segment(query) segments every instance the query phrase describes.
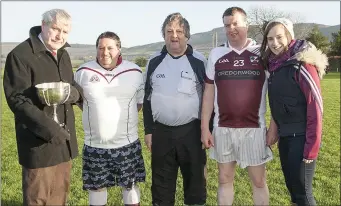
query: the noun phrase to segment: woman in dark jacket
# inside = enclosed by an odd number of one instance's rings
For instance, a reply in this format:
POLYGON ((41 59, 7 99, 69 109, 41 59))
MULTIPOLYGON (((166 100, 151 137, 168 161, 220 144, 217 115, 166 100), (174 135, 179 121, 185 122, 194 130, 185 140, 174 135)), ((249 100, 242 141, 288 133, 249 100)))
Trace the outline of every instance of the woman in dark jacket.
POLYGON ((269 22, 265 28, 264 37, 261 48, 261 56, 267 69, 268 77, 268 91, 270 108, 272 117, 267 135, 267 144, 272 145, 279 139, 278 147, 282 169, 287 187, 291 196, 292 205, 316 205, 312 190, 312 182, 321 141, 322 127, 323 102, 321 96, 320 81, 325 71, 328 61, 326 56, 312 44, 304 40, 298 40, 294 39, 293 23, 289 20, 284 18, 278 18, 269 22))

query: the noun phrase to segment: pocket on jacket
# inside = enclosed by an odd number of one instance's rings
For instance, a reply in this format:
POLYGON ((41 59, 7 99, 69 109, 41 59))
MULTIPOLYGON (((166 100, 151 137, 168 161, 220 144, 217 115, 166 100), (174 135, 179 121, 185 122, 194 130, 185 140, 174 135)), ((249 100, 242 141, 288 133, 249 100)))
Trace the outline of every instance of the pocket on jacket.
POLYGON ((182 71, 180 80, 178 84, 177 90, 178 92, 190 95, 194 94, 196 90, 196 80, 193 72, 188 72, 182 71))
MULTIPOLYGON (((46 142, 44 143, 31 148, 30 149, 34 151, 39 150, 45 149, 48 145, 50 143, 46 142)), ((39 137, 38 139, 40 139, 39 137)))
POLYGON ((295 108, 298 102, 296 98, 290 97, 280 97, 280 102, 282 106, 281 110, 282 110, 281 114, 285 114, 292 115, 293 110, 294 106, 295 108))
POLYGON ((298 101, 297 100, 296 98, 292 97, 281 97, 281 101, 286 105, 291 106, 296 106, 298 101))

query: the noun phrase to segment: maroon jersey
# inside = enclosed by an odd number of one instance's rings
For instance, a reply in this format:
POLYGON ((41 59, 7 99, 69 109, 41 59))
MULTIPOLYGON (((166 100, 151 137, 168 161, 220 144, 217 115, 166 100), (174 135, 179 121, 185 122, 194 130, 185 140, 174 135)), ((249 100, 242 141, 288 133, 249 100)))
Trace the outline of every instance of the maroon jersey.
POLYGON ((209 57, 206 72, 206 83, 215 84, 215 105, 214 103, 215 117, 214 126, 237 128, 250 128, 265 127, 266 98, 267 86, 265 72, 260 60, 259 53, 259 46, 252 40, 247 47, 240 51, 234 49, 226 46, 222 47, 218 47, 212 50, 209 57))

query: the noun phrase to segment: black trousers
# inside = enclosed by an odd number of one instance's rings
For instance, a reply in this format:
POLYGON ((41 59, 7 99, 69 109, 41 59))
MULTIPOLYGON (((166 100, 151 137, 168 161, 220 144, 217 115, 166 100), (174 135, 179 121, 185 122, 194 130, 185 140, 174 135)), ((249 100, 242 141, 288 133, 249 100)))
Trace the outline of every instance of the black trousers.
POLYGON ((206 164, 206 153, 202 146, 200 138, 201 137, 200 122, 198 119, 187 124, 180 126, 167 126, 160 123, 156 123, 156 127, 152 134, 152 185, 151 189, 152 193, 152 199, 153 205, 163 206, 166 205, 174 205, 175 201, 176 184, 179 166, 181 171, 183 179, 184 197, 184 203, 188 205, 199 204, 206 204, 206 181, 204 173, 204 169, 206 164))
POLYGON ((316 205, 312 190, 312 183, 314 175, 316 163, 316 160, 310 163, 303 162, 303 156, 305 140, 305 135, 298 136, 280 137, 279 143, 278 143, 280 159, 283 173, 285 178, 285 182, 291 196, 291 201, 299 206, 308 205, 316 205))

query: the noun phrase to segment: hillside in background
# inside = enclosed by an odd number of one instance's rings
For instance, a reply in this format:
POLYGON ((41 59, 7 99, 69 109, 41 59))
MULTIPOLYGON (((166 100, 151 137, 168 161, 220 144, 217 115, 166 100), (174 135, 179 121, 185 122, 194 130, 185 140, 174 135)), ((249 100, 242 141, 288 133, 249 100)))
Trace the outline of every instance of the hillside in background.
MULTIPOLYGON (((202 52, 208 52, 213 46, 213 34, 217 32, 217 45, 220 45, 226 42, 226 37, 224 27, 219 27, 211 30, 211 31, 193 34, 191 36, 189 43, 196 49, 202 52)), ((305 38, 309 32, 310 32, 314 25, 318 26, 322 34, 328 37, 331 42, 331 34, 340 31, 340 25, 335 26, 331 26, 309 23, 302 23, 300 24, 295 24, 294 28, 296 36, 300 38, 305 38)), ((155 43, 132 47, 125 50, 126 53, 130 54, 134 54, 153 53, 160 50, 164 44, 164 42, 157 42, 155 43)), ((248 31, 248 36, 254 39, 261 44, 262 39, 262 35, 257 31, 257 26, 251 25, 248 31)))
MULTIPOLYGON (((220 45, 226 41, 225 31, 223 27, 219 27, 206 32, 192 34, 189 42, 195 49, 204 53, 208 53, 212 49, 213 45, 213 34, 217 33, 217 45, 220 45)), ((126 48, 122 48, 122 53, 125 58, 130 60, 134 59, 138 56, 143 56, 147 57, 160 50, 164 44, 164 42, 156 42, 154 43, 126 48)), ((301 23, 299 24, 295 24, 294 28, 296 37, 299 38, 304 38, 310 31, 314 25, 317 25, 322 33, 331 40, 332 36, 331 34, 340 31, 340 25, 332 26, 323 25, 311 23, 301 23)), ((70 54, 72 60, 79 60, 84 61, 92 59, 96 56, 96 52, 95 45, 79 44, 71 44, 71 48, 67 48, 70 54)), ((4 60, 7 55, 18 43, 1 43, 1 51, 2 63, 4 60)), ((249 26, 249 36, 255 40, 260 43, 262 39, 262 35, 258 31, 258 27, 253 25, 249 26)))

